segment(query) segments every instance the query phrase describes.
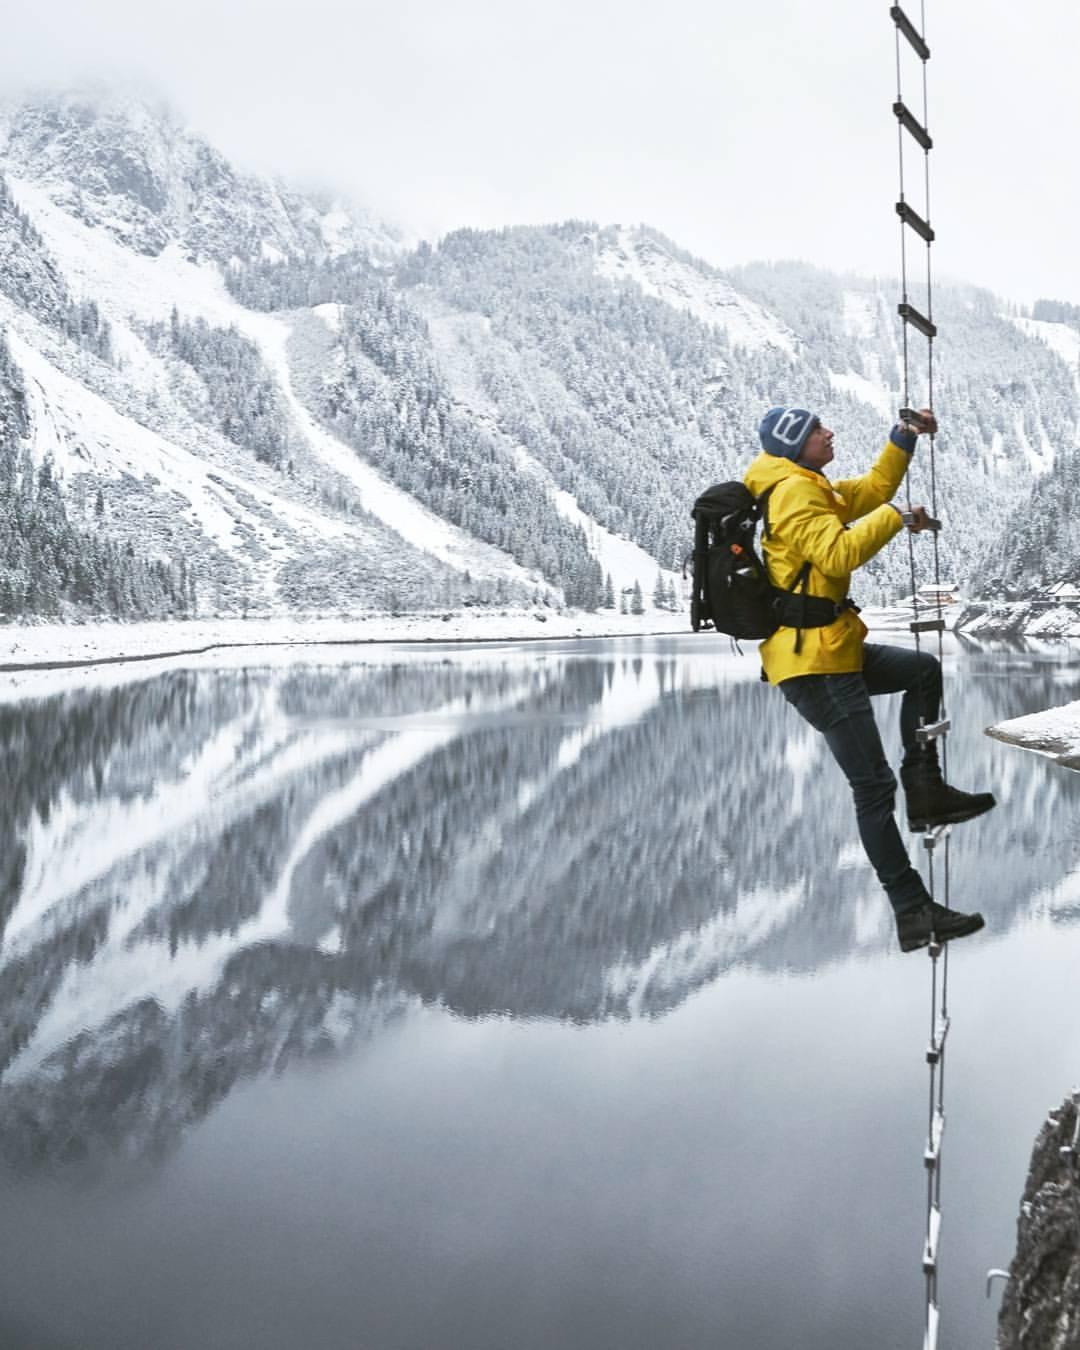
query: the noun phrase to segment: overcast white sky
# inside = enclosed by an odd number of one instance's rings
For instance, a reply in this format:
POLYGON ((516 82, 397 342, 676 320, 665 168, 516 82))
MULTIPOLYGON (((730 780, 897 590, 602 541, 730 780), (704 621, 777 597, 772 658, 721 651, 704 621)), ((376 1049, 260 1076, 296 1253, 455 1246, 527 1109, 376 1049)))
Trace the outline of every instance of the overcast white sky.
MULTIPOLYGON (((434 235, 452 228, 582 217, 605 223, 647 221, 717 265, 787 256, 889 276, 897 269, 895 57, 887 0, 547 0, 544 4, 507 0, 263 0, 181 0, 159 5, 140 0, 10 0, 0 50, 0 86, 12 93, 30 81, 60 86, 87 77, 142 80, 163 93, 226 153, 248 165, 338 186, 416 233, 434 235)), ((1022 302, 1043 294, 1080 302, 1080 250, 1076 245, 1080 185, 1074 146, 1080 115, 1080 4, 1075 0, 928 0, 929 82, 936 273, 978 282, 1022 302)), ((914 71, 905 75, 905 101, 922 108, 914 71)), ((905 0, 907 12, 919 22, 919 0, 905 0)))

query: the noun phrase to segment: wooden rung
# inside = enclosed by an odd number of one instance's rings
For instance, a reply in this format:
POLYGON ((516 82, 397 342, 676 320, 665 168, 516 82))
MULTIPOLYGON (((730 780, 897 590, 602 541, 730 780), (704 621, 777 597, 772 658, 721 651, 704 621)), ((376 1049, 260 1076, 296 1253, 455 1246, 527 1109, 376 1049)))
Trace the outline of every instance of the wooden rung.
POLYGON ((922 843, 926 849, 932 851, 939 843, 948 838, 951 828, 949 824, 945 824, 932 827, 924 832, 922 843))
POLYGON ((944 719, 935 723, 924 724, 916 729, 916 739, 923 744, 946 735, 951 725, 949 719, 944 719))
POLYGON ((917 620, 909 623, 909 628, 911 632, 915 633, 937 631, 945 631, 945 623, 943 619, 929 619, 925 620, 917 620))
POLYGON ((923 1156, 925 1167, 930 1170, 935 1168, 940 1158, 941 1147, 945 1123, 944 1113, 935 1109, 930 1134, 923 1156))
POLYGON ((945 1017, 939 1020, 926 1053, 927 1064, 935 1064, 939 1062, 946 1040, 950 1024, 949 1018, 945 1017))
POLYGON ((941 1221, 941 1212, 938 1206, 932 1205, 930 1209, 927 1238, 924 1247, 922 1265, 925 1274, 932 1274, 936 1269, 937 1252, 940 1237, 941 1221))
POLYGON ((906 302, 898 304, 898 313, 902 319, 920 331, 925 336, 931 340, 937 336, 937 329, 935 325, 912 306, 906 302))
POLYGON ((908 225, 928 243, 934 242, 935 234, 931 226, 902 199, 896 203, 896 212, 904 223, 908 225))
POLYGON ((930 58, 930 49, 900 6, 895 5, 890 8, 890 15, 896 26, 902 33, 919 56, 921 60, 926 61, 930 58))
POLYGON ((893 112, 901 124, 925 151, 931 150, 933 145, 932 139, 924 127, 917 120, 903 102, 897 100, 893 105, 893 112))
POLYGON ((924 1340, 924 1350, 936 1350, 938 1338, 939 1311, 936 1304, 930 1302, 927 1307, 927 1323, 924 1340))

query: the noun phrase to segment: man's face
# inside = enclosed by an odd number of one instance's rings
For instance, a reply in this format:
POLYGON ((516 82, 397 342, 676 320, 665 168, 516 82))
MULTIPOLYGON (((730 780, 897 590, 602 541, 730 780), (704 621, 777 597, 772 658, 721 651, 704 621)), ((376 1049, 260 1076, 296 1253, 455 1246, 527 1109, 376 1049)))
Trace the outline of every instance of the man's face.
POLYGON ((833 459, 833 432, 819 423, 808 436, 797 462, 819 471, 833 459))

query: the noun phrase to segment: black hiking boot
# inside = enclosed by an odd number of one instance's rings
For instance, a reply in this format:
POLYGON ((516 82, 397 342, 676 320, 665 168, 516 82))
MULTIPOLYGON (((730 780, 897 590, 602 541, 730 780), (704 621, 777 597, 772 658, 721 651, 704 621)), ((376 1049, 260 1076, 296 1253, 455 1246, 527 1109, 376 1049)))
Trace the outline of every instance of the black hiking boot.
POLYGON ((997 803, 991 792, 968 793, 944 783, 935 754, 926 754, 921 760, 901 767, 901 780, 904 787, 909 828, 918 833, 937 826, 962 823, 991 810, 997 803))
POLYGON ((926 947, 932 939, 940 943, 975 933, 984 927, 984 917, 978 912, 967 914, 946 908, 928 899, 915 908, 901 912, 896 917, 897 934, 902 952, 907 952, 926 947))
POLYGON ((969 793, 940 782, 936 784, 921 783, 905 789, 909 829, 920 832, 936 826, 961 823, 983 814, 996 806, 996 799, 991 792, 969 793))

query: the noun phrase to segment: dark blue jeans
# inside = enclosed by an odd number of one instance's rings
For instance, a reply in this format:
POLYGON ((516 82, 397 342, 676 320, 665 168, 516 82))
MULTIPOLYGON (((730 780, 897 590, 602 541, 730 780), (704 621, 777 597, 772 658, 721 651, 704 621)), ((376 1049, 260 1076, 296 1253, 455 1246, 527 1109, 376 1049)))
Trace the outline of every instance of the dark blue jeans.
POLYGON ((915 733, 921 718, 931 722, 938 718, 942 688, 941 667, 935 656, 905 648, 865 644, 863 670, 857 673, 801 676, 783 681, 779 686, 790 704, 822 734, 852 789, 858 829, 866 853, 896 913, 914 907, 929 897, 918 872, 913 868, 894 816, 896 779, 887 761, 869 699, 872 695, 903 692, 900 721, 905 766, 910 766, 929 753, 918 746, 915 733))

